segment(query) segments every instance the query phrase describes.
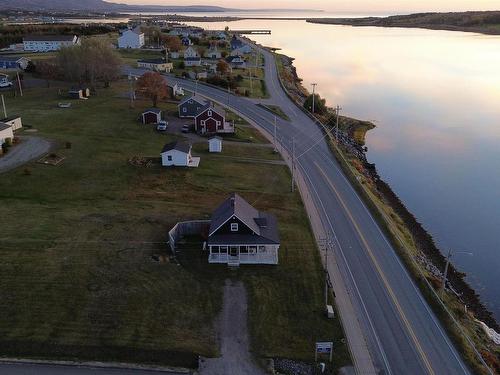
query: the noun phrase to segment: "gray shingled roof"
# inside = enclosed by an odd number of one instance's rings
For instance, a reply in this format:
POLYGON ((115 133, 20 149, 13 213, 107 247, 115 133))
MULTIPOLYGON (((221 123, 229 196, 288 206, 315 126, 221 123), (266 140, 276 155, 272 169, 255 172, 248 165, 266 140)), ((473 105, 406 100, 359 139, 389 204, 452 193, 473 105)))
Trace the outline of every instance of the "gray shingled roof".
POLYGON ((194 95, 193 95, 183 99, 179 104, 179 106, 184 104, 191 99, 204 106, 208 104, 210 104, 205 99, 200 96, 194 95))
POLYGON ((0 61, 15 62, 17 62, 22 59, 28 59, 22 56, 0 56, 0 61))
POLYGON ((176 141, 167 144, 164 146, 161 153, 167 152, 168 151, 175 150, 180 151, 188 154, 191 148, 191 144, 186 142, 180 142, 176 141))
POLYGON ((253 243, 268 243, 270 242, 279 243, 279 238, 277 221, 274 215, 266 212, 260 212, 252 206, 236 193, 233 193, 230 197, 221 204, 212 214, 211 223, 209 232, 210 236, 209 243, 222 243, 225 241, 233 241, 228 243, 240 243, 244 242, 253 243), (233 216, 235 216, 251 229, 257 235, 237 235, 233 234, 221 235, 212 235, 219 227, 233 216))
POLYGON ((23 37, 23 41, 72 41, 75 36, 76 35, 31 35, 23 37))
POLYGON ((143 114, 145 113, 152 112, 156 114, 161 114, 161 109, 155 108, 148 108, 150 109, 146 109, 143 113, 143 114))
POLYGON ((7 130, 5 129, 11 128, 11 126, 4 123, 0 122, 0 131, 7 130))

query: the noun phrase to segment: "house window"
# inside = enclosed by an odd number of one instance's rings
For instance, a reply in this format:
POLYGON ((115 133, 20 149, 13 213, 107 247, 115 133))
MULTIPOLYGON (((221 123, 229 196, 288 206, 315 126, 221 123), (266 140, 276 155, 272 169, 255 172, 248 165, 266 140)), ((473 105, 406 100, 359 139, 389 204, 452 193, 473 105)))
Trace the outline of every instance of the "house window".
POLYGON ((251 254, 255 254, 257 251, 257 247, 255 246, 249 246, 248 249, 250 251, 247 251, 251 254))
POLYGON ((238 230, 238 223, 231 223, 231 228, 230 226, 231 232, 237 232, 238 230))
POLYGON ((228 248, 227 246, 220 246, 220 253, 223 254, 227 254, 228 248))
POLYGON ((167 158, 168 161, 172 161, 172 156, 170 155, 168 155, 167 158))
POLYGON ((248 249, 247 246, 240 246, 240 253, 248 253, 248 249))
POLYGON ((214 254, 214 253, 218 254, 220 251, 219 246, 211 246, 211 253, 214 254))
POLYGON ((258 246, 258 249, 259 253, 266 253, 266 246, 258 246))

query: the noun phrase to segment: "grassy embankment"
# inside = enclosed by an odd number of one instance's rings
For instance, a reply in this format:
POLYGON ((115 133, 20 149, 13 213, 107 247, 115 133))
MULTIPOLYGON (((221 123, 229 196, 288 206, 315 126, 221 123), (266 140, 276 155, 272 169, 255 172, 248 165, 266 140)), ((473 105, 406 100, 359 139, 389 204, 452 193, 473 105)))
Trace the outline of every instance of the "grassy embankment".
MULTIPOLYGON (((283 165, 241 162, 208 154, 204 144, 195 146, 194 154, 203 156, 198 169, 165 169, 155 165, 149 168, 133 166, 126 161, 133 156, 158 156, 162 145, 177 136, 156 133, 152 127, 139 125, 136 119, 142 109, 151 105, 137 100, 135 109, 128 108, 128 100, 118 97, 127 87, 127 82, 120 82, 85 101, 73 101, 70 109, 58 109, 58 88, 26 90, 24 97, 6 98, 9 112, 22 114, 24 123, 38 130, 35 134, 55 140, 58 145, 54 152, 67 158, 56 167, 33 163, 3 174, 0 183, 2 238, 0 242, 0 351, 1 355, 43 358, 68 358, 159 363, 170 365, 195 366, 197 355, 216 356, 217 348, 213 323, 222 303, 222 277, 206 263, 183 267, 168 261, 156 262, 151 259, 152 254, 168 254, 165 243, 167 230, 180 220, 208 218, 212 210, 231 192, 237 191, 259 208, 272 211, 278 216, 282 245, 279 267, 244 267, 234 276, 244 280, 249 292, 249 313, 253 352, 259 356, 277 356, 308 360, 313 360, 313 341, 320 339, 334 339, 336 349, 335 364, 339 366, 349 362, 347 347, 340 342, 342 335, 338 320, 328 321, 323 315, 323 274, 319 257, 299 195, 289 192, 289 170, 283 165), (71 142, 71 148, 64 147, 66 142, 71 142)), ((277 159, 270 147, 225 144, 227 155, 248 155, 261 159, 277 159)), ((254 129, 242 126, 245 132, 240 139, 262 140, 254 129)), ((160 107, 170 113, 176 112, 172 104, 161 103, 160 107)))
POLYGON ((428 13, 422 13, 406 15, 400 15, 385 17, 345 18, 338 18, 308 19, 307 22, 315 23, 360 26, 395 27, 432 29, 437 30, 463 31, 497 35, 500 34, 500 11, 472 11, 470 12, 428 13))
MULTIPOLYGON (((440 284, 439 280, 420 260, 427 258, 422 248, 421 238, 417 238, 409 227, 412 216, 401 203, 392 201, 382 192, 380 187, 382 183, 373 180, 370 173, 366 169, 366 165, 344 147, 338 147, 332 134, 330 140, 331 149, 349 180, 362 198, 395 248, 419 286, 427 300, 446 328, 450 336, 457 346, 465 359, 478 374, 488 374, 487 370, 480 362, 472 347, 463 334, 462 329, 473 342, 475 346, 490 367, 496 371, 500 371, 499 361, 500 355, 500 348, 494 345, 477 323, 474 315, 471 311, 465 312, 463 304, 453 293, 444 293, 442 297, 446 308, 440 303, 436 293, 440 284), (461 329, 457 327, 448 313, 446 309, 452 313, 454 318, 460 325, 461 329), (411 217, 409 221, 403 220, 401 214, 405 214, 405 218, 411 217)), ((297 79, 293 75, 293 70, 283 64, 288 58, 276 58, 278 70, 286 88, 291 90, 291 97, 299 102, 300 94, 303 89, 297 79)), ((348 118, 341 117, 340 127, 356 139, 359 144, 363 145, 367 131, 374 127, 371 123, 348 118)), ((384 185, 386 193, 391 188, 384 185)), ((416 221, 410 225, 420 225, 416 221)))

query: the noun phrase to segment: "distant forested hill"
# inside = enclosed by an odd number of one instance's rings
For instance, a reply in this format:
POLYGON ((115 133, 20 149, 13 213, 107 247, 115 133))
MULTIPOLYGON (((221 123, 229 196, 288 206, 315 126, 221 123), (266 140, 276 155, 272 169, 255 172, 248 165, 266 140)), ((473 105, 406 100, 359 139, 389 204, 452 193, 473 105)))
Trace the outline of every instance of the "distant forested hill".
POLYGON ((424 13, 383 17, 349 18, 334 18, 312 19, 306 21, 313 23, 336 24, 358 26, 398 27, 408 27, 458 31, 463 31, 476 32, 488 34, 500 34, 500 11, 472 11, 470 12, 432 13, 424 13))
POLYGON ((146 5, 142 6, 113 3, 101 0, 0 0, 2 10, 15 10, 42 11, 50 10, 61 11, 78 11, 78 10, 107 12, 112 11, 152 11, 175 12, 221 12, 229 10, 225 8, 213 6, 174 6, 146 5))

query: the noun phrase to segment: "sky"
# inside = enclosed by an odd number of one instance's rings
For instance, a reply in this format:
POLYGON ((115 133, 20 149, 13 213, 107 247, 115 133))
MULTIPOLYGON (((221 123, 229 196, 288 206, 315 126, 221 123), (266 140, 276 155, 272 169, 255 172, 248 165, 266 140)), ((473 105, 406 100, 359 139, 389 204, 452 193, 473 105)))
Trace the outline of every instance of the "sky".
POLYGON ((404 12, 406 13, 416 11, 454 11, 477 10, 500 10, 500 0, 253 0, 250 2, 247 0, 187 0, 110 0, 110 1, 130 4, 167 5, 211 5, 232 8, 243 8, 248 9, 263 8, 267 9, 271 8, 302 9, 319 9, 327 11, 350 12, 404 12))

